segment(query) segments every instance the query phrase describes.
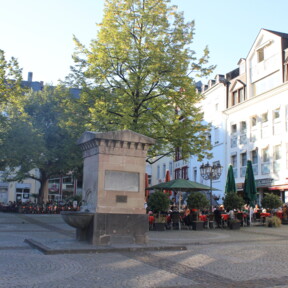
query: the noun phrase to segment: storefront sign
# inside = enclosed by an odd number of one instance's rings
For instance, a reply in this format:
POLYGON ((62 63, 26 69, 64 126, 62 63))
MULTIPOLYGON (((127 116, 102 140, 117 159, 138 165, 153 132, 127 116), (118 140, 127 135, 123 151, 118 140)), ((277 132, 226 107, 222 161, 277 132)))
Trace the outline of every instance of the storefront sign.
POLYGON ((240 189, 242 190, 244 185, 244 183, 238 183, 236 184, 237 190, 240 189))
POLYGON ((256 187, 264 187, 271 186, 274 180, 275 179, 269 178, 265 178, 263 179, 259 179, 255 180, 256 187))

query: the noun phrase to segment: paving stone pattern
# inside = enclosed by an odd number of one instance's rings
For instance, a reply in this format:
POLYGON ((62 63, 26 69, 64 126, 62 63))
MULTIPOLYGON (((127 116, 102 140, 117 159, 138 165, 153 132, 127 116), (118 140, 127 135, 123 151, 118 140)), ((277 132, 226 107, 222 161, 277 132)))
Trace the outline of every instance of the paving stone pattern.
POLYGON ((98 253, 79 253, 79 249, 86 249, 92 246, 86 243, 80 243, 75 240, 75 230, 64 223, 60 215, 31 215, 0 213, 0 287, 10 288, 19 287, 39 288, 94 287, 100 288, 105 287, 126 288, 135 287, 144 288, 148 287, 159 288, 197 288, 231 288, 235 287, 250 288, 288 288, 288 226, 283 225, 279 228, 269 228, 261 226, 245 227, 238 231, 234 231, 223 229, 215 229, 200 231, 179 231, 149 232, 150 241, 148 247, 178 247, 185 245, 187 250, 180 249, 154 250, 116 250, 116 252, 98 253), (52 249, 68 249, 69 253, 52 255, 46 255, 24 242, 25 239, 32 239, 52 249))

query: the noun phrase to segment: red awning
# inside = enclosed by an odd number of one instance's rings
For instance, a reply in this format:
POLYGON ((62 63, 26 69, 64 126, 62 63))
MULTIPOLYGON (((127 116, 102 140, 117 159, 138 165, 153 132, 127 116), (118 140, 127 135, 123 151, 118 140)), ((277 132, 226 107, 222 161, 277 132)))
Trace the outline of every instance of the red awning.
POLYGON ((268 187, 268 190, 273 190, 271 191, 276 190, 288 190, 288 185, 278 185, 280 186, 276 186, 268 187))

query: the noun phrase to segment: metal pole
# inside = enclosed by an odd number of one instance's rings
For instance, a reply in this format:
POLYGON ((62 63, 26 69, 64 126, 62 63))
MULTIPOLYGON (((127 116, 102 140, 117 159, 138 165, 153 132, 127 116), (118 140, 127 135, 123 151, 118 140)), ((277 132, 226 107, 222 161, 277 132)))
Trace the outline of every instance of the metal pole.
POLYGON ((213 212, 212 201, 212 177, 213 173, 211 171, 210 178, 210 212, 212 213, 213 212))

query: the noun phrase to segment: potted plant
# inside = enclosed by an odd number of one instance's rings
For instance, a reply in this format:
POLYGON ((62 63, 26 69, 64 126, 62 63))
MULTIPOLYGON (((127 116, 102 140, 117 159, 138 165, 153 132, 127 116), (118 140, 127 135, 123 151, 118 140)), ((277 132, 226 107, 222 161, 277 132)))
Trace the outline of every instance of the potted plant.
POLYGON ((280 227, 281 225, 281 220, 280 218, 276 216, 271 216, 273 217, 268 217, 266 222, 266 226, 269 227, 280 227))
POLYGON ((148 208, 155 213, 155 218, 154 229, 163 231, 166 230, 166 216, 160 213, 167 213, 167 212, 169 208, 170 202, 167 194, 166 194, 161 191, 157 191, 155 192, 149 196, 148 203, 148 208))
POLYGON ((279 196, 272 194, 265 194, 265 195, 261 202, 263 208, 265 208, 271 210, 281 207, 283 203, 282 202, 279 198, 279 196))
POLYGON ((206 196, 200 192, 191 192, 187 199, 187 205, 189 209, 194 210, 195 210, 195 213, 190 214, 193 218, 191 219, 192 225, 193 230, 203 230, 204 226, 204 225, 203 221, 199 221, 199 210, 202 209, 209 207, 209 202, 206 196))
MULTIPOLYGON (((242 198, 235 193, 229 193, 225 196, 223 204, 226 210, 241 210, 245 203, 244 202, 243 198, 242 198)), ((231 219, 229 222, 229 228, 232 229, 240 229, 241 223, 238 219, 231 219)))
POLYGON ((266 208, 268 212, 270 209, 271 216, 273 217, 267 217, 266 225, 269 227, 278 227, 281 225, 281 221, 277 216, 273 216, 272 213, 273 209, 276 209, 282 206, 283 203, 282 202, 277 195, 271 194, 265 194, 265 195, 261 202, 263 208, 266 208))

